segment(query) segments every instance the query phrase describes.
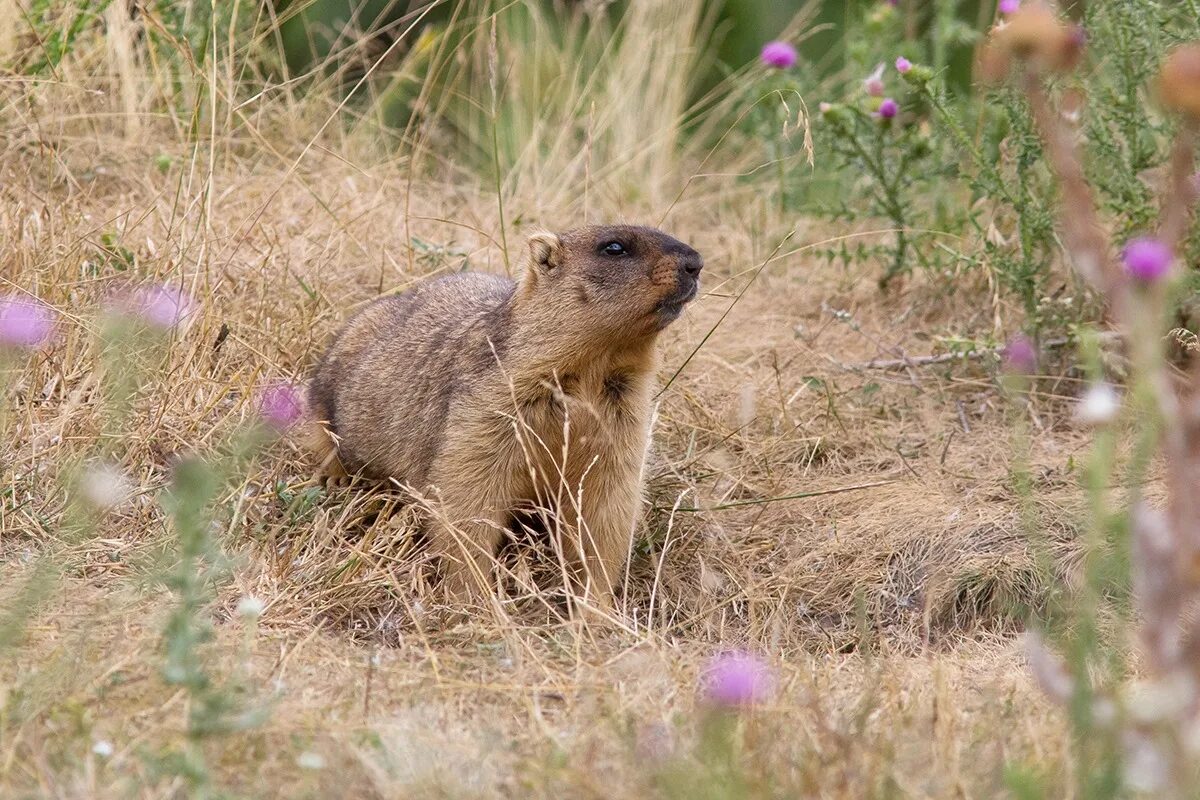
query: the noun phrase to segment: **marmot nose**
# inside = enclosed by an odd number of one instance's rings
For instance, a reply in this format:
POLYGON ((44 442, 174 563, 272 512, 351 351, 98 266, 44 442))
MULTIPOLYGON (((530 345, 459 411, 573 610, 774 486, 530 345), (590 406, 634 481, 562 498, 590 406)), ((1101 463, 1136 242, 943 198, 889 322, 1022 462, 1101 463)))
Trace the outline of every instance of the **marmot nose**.
POLYGON ((697 254, 690 254, 681 257, 678 262, 678 267, 680 272, 694 279, 697 279, 703 267, 703 258, 697 254))

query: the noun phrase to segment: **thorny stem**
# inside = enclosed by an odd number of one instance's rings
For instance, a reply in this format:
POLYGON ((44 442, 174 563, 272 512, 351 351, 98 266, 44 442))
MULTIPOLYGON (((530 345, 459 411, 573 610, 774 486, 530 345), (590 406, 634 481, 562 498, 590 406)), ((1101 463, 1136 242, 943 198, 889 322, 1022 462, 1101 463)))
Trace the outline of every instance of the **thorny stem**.
POLYGON ((876 137, 874 154, 868 152, 856 135, 851 134, 847 139, 854 153, 859 156, 871 177, 876 188, 874 192, 876 201, 885 212, 896 229, 897 236, 892 262, 879 282, 881 288, 885 288, 891 279, 903 271, 909 243, 906 235, 907 221, 902 200, 899 195, 900 181, 908 164, 907 151, 894 176, 889 176, 884 164, 882 134, 876 137))
POLYGON ((1122 282, 1115 264, 1109 259, 1106 237, 1099 222, 1097 208, 1073 139, 1061 118, 1051 107, 1042 85, 1039 72, 1031 71, 1025 75, 1025 89, 1035 122, 1043 138, 1046 154, 1062 188, 1062 204, 1065 212, 1061 216, 1067 247, 1080 274, 1114 303, 1114 314, 1119 322, 1125 319, 1118 296, 1125 293, 1116 291, 1122 282))
POLYGON ((988 192, 1001 196, 1007 203, 1015 208, 1020 206, 1015 197, 1011 194, 992 161, 984 158, 974 141, 961 127, 956 117, 946 106, 942 97, 926 83, 922 95, 939 115, 954 139, 955 146, 969 155, 972 163, 988 178, 988 192))
POLYGON ((1170 182, 1164 200, 1159 238, 1176 253, 1185 238, 1191 222, 1191 209, 1196 199, 1197 189, 1194 178, 1195 165, 1194 154, 1196 148, 1197 130, 1200 126, 1199 122, 1193 118, 1184 121, 1177 136, 1171 158, 1169 177, 1170 182))

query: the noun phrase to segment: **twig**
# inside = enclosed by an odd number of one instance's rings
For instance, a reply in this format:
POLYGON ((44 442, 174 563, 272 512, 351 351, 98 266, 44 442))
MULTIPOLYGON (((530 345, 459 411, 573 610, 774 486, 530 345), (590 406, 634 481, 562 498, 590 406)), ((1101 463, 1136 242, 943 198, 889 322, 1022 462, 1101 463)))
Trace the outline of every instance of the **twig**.
POLYGON ((962 401, 957 401, 956 406, 960 424, 965 434, 970 434, 971 429, 966 416, 962 401))
POLYGON ((843 493, 887 485, 896 482, 893 480, 882 481, 818 491, 797 493, 788 495, 758 499, 729 502, 705 508, 695 507, 682 507, 674 508, 674 512, 682 512, 695 513, 724 510, 739 507, 754 505, 764 505, 769 503, 843 493))
MULTIPOLYGON (((865 362, 846 364, 838 363, 842 368, 850 371, 867 370, 895 370, 941 364, 963 359, 977 360, 986 356, 1000 356, 1003 348, 998 347, 960 352, 953 352, 934 355, 915 356, 892 359, 875 359, 865 362)), ((1044 349, 1055 349, 1070 344, 1071 340, 1067 336, 1048 340, 1042 344, 1044 349)))

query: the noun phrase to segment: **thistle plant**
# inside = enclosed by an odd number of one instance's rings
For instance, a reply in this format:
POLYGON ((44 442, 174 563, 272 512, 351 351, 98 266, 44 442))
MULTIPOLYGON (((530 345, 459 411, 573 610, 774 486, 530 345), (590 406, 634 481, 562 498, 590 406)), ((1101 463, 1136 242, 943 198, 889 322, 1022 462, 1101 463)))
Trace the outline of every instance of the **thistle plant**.
MULTIPOLYGON (((55 315, 48 306, 35 299, 18 295, 0 296, 0 465, 11 463, 8 425, 10 384, 14 383, 20 362, 30 354, 46 346, 52 339, 55 327, 55 315)), ((18 637, 28 618, 45 598, 52 574, 52 565, 49 559, 43 558, 38 561, 28 578, 8 600, 7 607, 0 611, 0 653, 18 637)))
POLYGON ((984 67, 994 79, 1016 72, 1062 194, 1061 232, 1072 266, 1106 304, 1108 321, 1124 338, 1131 366, 1127 410, 1134 431, 1128 499, 1115 508, 1110 489, 1117 481, 1113 422, 1120 402, 1113 389, 1097 379, 1083 396, 1076 418, 1100 428, 1087 476, 1094 529, 1085 563, 1085 585, 1076 593, 1073 625, 1063 626, 1064 659, 1038 634, 1029 635, 1030 667, 1045 693, 1071 711, 1081 765, 1083 796, 1113 796, 1125 788, 1182 798, 1197 785, 1196 755, 1200 753, 1200 623, 1194 614, 1200 600, 1200 434, 1200 359, 1193 358, 1184 370, 1172 369, 1162 347, 1172 302, 1184 272, 1176 255, 1192 223, 1194 157, 1200 120, 1200 44, 1182 45, 1168 55, 1159 73, 1157 91, 1163 106, 1180 118, 1156 229, 1117 248, 1103 224, 1076 140, 1045 86, 1050 75, 1072 70, 1082 51, 1082 36, 1045 6, 1031 5, 1014 12, 1007 24, 993 32, 984 54, 984 67), (1118 618, 1128 618, 1138 645, 1139 664, 1125 666, 1101 629, 1101 606, 1121 597, 1125 585, 1131 592, 1131 613, 1115 607, 1118 618), (1151 505, 1142 487, 1153 460, 1164 461, 1166 499, 1160 508, 1151 505), (1141 677, 1124 677, 1129 668, 1141 677))
MULTIPOLYGON (((291 383, 276 383, 263 388, 253 402, 250 424, 231 432, 212 454, 183 457, 173 467, 169 484, 158 500, 169 520, 169 563, 157 577, 171 590, 175 601, 163 629, 163 661, 160 672, 163 682, 181 688, 187 696, 182 748, 167 746, 146 756, 153 773, 178 778, 188 787, 189 796, 202 797, 218 795, 204 756, 204 744, 213 737, 257 726, 265 719, 270 706, 253 693, 240 675, 222 679, 212 668, 208 648, 215 632, 211 607, 232 563, 219 533, 234 522, 219 508, 221 499, 248 469, 255 454, 299 419, 302 408, 299 392, 291 383)), ((125 503, 137 490, 122 465, 131 422, 147 386, 153 386, 170 355, 170 341, 182 335, 197 304, 180 289, 155 284, 119 293, 100 314, 96 364, 105 406, 105 433, 77 463, 63 465, 63 494, 67 499, 54 546, 46 549, 10 596, 0 619, 0 650, 16 640, 69 573, 76 547, 97 534, 106 514, 125 503)), ((50 307, 32 298, 16 295, 0 297, 0 441, 8 441, 3 414, 9 409, 8 384, 19 377, 22 361, 52 342, 58 321, 50 307)), ((262 608, 249 600, 240 604, 237 611, 252 632, 262 608)))
POLYGON ((7 440, 6 422, 8 405, 7 398, 8 387, 20 362, 28 353, 41 349, 49 343, 53 335, 55 326, 55 314, 49 307, 38 300, 13 294, 0 297, 0 400, 5 401, 0 404, 0 443, 7 440))
POLYGON ((53 312, 44 304, 39 301, 14 295, 0 298, 0 347, 8 349, 21 349, 28 350, 40 348, 48 342, 53 332, 54 320, 53 312))
MULTIPOLYGON (((230 522, 214 508, 235 477, 244 474, 255 453, 273 438, 298 421, 303 409, 298 389, 290 384, 280 383, 265 388, 257 399, 253 423, 231 435, 222 452, 208 459, 188 458, 177 464, 162 506, 169 513, 177 542, 176 561, 163 578, 177 599, 164 630, 165 661, 161 673, 166 682, 184 689, 190 699, 185 728, 185 747, 180 751, 169 750, 157 757, 160 768, 184 779, 197 797, 215 793, 204 757, 204 743, 211 738, 259 726, 268 717, 269 703, 254 697, 237 677, 219 681, 208 666, 204 650, 213 638, 214 628, 209 609, 221 582, 227 575, 232 563, 217 532, 230 522)), ((238 614, 246 622, 254 626, 262 612, 261 602, 248 598, 239 603, 238 614)))
MULTIPOLYGON (((927 254, 913 248, 912 219, 913 193, 918 176, 933 152, 927 131, 918 124, 915 117, 906 116, 899 100, 885 95, 882 64, 863 81, 863 100, 834 104, 822 104, 821 111, 830 135, 826 137, 828 148, 864 180, 870 203, 869 213, 887 218, 893 230, 893 238, 885 258, 887 266, 879 282, 883 289, 896 277, 910 270, 913 257, 923 265, 929 265, 927 254)), ((913 69, 911 62, 900 60, 901 75, 913 69)))
POLYGON ((927 232, 943 228, 946 205, 941 201, 925 202, 926 197, 944 198, 944 181, 954 181, 955 161, 929 122, 929 110, 916 87, 944 67, 950 49, 969 42, 973 33, 955 20, 957 2, 937 2, 927 43, 907 33, 905 18, 893 4, 881 3, 867 9, 862 19, 855 21, 845 43, 847 70, 863 76, 858 79, 849 78, 843 94, 837 101, 820 103, 823 124, 817 127, 817 145, 832 157, 839 178, 833 197, 814 210, 848 218, 866 215, 886 220, 888 229, 882 245, 869 249, 884 263, 879 285, 886 289, 895 278, 918 268, 935 274, 944 270, 946 251, 928 246, 927 232), (913 62, 921 54, 932 58, 933 68, 913 62), (942 190, 931 192, 935 180, 943 183, 942 190))
MULTIPOLYGON (((726 800, 757 796, 746 762, 756 731, 754 712, 771 699, 776 687, 775 675, 767 663, 753 653, 736 650, 715 654, 705 665, 699 689, 698 739, 690 757, 683 757, 668 763, 658 776, 659 787, 666 797, 694 798, 699 797, 726 800)), ((652 756, 665 754, 646 753, 652 756)))

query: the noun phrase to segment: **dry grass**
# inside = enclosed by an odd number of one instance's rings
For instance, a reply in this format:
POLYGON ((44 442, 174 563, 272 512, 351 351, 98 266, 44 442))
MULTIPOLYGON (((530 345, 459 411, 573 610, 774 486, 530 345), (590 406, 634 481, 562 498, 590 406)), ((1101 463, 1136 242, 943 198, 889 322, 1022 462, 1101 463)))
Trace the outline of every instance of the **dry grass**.
MULTIPOLYGON (((768 199, 732 177, 688 181, 703 155, 655 173, 645 194, 621 193, 630 171, 588 172, 588 197, 551 180, 579 169, 555 143, 564 170, 538 172, 525 152, 503 190, 511 244, 527 229, 601 218, 659 222, 706 254, 706 294, 666 336, 666 379, 687 361, 659 405, 644 527, 622 604, 625 627, 601 628, 559 618, 521 590, 497 613, 445 629, 414 606, 420 584, 409 513, 378 488, 357 486, 289 505, 310 474, 300 451, 286 440, 264 454, 226 500, 237 513, 223 541, 238 563, 218 602, 214 663, 276 699, 266 727, 206 744, 218 783, 245 797, 650 797, 661 752, 686 753, 695 735, 695 687, 702 660, 721 647, 744 646, 768 653, 780 676, 778 696, 743 723, 751 772, 806 795, 980 797, 1000 792, 1006 762, 1052 763, 1066 748, 1061 721, 1035 696, 1013 642, 1021 607, 1041 602, 1047 587, 1010 481, 1010 414, 986 360, 890 372, 852 368, 873 358, 927 353, 946 332, 989 334, 1011 312, 982 286, 962 286, 952 299, 919 281, 881 297, 869 265, 846 269, 817 260, 809 246, 849 232, 779 218, 768 199), (261 624, 250 632, 229 613, 245 594, 267 603, 261 624), (690 356, 747 284, 745 293, 690 360, 690 356), (547 179, 563 200, 546 202, 547 179)), ((321 92, 229 103, 239 90, 215 69, 197 100, 201 125, 139 105, 152 76, 115 42, 38 79, 0 75, 0 292, 30 293, 52 305, 65 319, 55 345, 15 371, 0 481, 0 576, 14 587, 37 554, 59 543, 65 471, 105 446, 136 481, 139 496, 68 553, 64 578, 17 648, 0 660, 0 795, 68 797, 173 796, 180 784, 155 779, 142 755, 181 738, 185 698, 157 677, 167 592, 151 579, 169 535, 155 497, 177 455, 208 450, 249 413, 255 389, 271 378, 302 377, 336 324, 361 303, 447 269, 505 270, 495 189, 446 169, 415 171, 409 155, 382 155, 368 125, 346 126, 321 92), (181 284, 202 306, 171 344, 167 367, 141 387, 121 440, 96 442, 105 432, 95 341, 97 309, 108 294, 131 281, 181 284), (97 740, 114 743, 110 759, 90 753, 97 740)), ((1029 409, 1041 529, 1056 572, 1070 571, 1081 508, 1069 462, 1087 442, 1063 420, 1072 383, 1046 381, 1029 409)), ((534 552, 513 552, 505 562, 521 586, 538 567, 534 552)), ((677 104, 655 131, 674 127, 683 111, 677 104)), ((734 172, 741 158, 717 154, 734 172)))

